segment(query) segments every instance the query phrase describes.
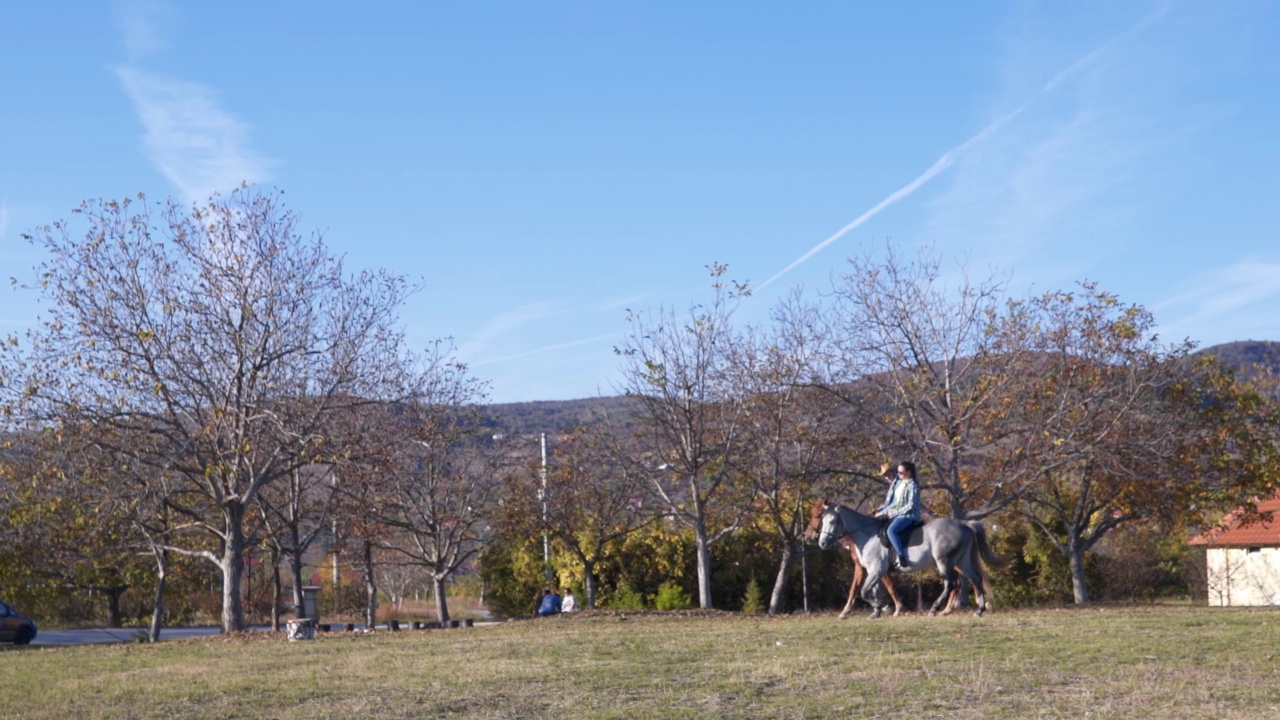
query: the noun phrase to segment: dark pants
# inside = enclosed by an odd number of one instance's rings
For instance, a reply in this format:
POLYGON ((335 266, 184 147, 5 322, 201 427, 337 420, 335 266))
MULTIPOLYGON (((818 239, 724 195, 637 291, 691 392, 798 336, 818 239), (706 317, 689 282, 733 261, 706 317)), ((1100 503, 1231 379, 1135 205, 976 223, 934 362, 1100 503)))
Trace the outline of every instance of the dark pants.
POLYGON ((892 545, 899 556, 905 558, 909 532, 915 521, 907 517, 897 517, 892 520, 889 525, 886 533, 892 545))

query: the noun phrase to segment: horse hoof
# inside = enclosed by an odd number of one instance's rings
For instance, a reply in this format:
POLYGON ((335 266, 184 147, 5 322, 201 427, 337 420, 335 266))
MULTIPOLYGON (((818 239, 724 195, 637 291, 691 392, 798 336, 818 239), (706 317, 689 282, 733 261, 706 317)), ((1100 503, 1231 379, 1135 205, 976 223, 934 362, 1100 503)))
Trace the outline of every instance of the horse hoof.
POLYGON ((936 610, 930 610, 928 614, 929 614, 930 617, 934 617, 938 615, 936 610))
POLYGON ((983 609, 982 608, 978 608, 974 613, 976 617, 982 617, 984 613, 983 609))

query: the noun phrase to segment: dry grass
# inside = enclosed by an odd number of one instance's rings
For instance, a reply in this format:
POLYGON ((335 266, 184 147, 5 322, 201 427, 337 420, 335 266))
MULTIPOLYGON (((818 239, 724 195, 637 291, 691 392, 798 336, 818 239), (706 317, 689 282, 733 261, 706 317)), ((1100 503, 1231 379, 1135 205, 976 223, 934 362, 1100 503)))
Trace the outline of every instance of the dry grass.
POLYGON ((838 718, 1245 718, 1280 717, 1280 611, 1148 607, 996 613, 980 619, 969 616, 836 620, 833 615, 771 619, 718 613, 592 614, 465 629, 352 635, 337 633, 295 644, 264 634, 138 645, 32 649, 0 653, 0 718, 408 718, 431 717, 494 718, 838 718))

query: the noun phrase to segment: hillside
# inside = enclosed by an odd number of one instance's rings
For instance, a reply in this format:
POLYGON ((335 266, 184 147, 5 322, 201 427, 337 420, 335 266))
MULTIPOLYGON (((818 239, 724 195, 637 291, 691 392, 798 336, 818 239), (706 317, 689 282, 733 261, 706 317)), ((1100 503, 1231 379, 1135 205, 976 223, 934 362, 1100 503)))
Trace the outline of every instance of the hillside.
POLYGON ((1201 349, 1196 354, 1210 354, 1219 358, 1224 364, 1235 369, 1241 376, 1250 378, 1269 373, 1274 376, 1280 376, 1280 342, 1247 340, 1220 344, 1201 349))
POLYGON ((606 416, 622 426, 628 425, 633 411, 633 400, 624 396, 613 396, 561 401, 536 401, 487 405, 491 426, 495 434, 516 435, 533 435, 544 432, 553 435, 568 433, 576 429, 587 426, 606 416))
MULTIPOLYGON (((489 405, 490 426, 495 434, 520 435, 535 435, 539 433, 563 434, 588 425, 601 416, 608 415, 616 422, 627 425, 634 410, 634 401, 624 396, 612 396, 559 401, 535 401, 489 405)), ((1269 371, 1280 377, 1280 342, 1247 340, 1220 344, 1200 349, 1196 354, 1213 354, 1246 377, 1253 377, 1269 371)))

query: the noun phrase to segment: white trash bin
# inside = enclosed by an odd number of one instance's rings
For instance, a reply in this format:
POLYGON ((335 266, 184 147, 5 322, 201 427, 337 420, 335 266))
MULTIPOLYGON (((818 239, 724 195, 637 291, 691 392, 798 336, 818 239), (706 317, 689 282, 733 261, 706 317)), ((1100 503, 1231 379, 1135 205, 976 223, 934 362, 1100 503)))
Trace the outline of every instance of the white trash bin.
POLYGON ((309 618, 288 620, 286 624, 286 633, 289 641, 302 640, 310 640, 314 639, 314 628, 309 618))

